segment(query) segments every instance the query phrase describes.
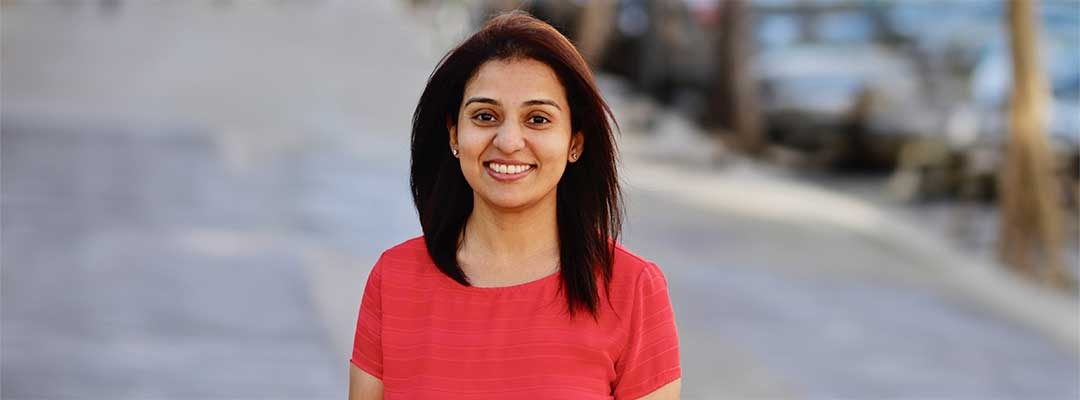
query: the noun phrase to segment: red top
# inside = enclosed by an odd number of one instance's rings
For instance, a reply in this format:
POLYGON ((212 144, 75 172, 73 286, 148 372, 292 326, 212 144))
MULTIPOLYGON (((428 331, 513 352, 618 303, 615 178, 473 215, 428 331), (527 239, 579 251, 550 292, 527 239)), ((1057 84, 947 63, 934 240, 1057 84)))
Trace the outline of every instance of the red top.
POLYGON ((489 288, 463 286, 440 272, 428 254, 422 236, 397 245, 383 253, 369 275, 360 308, 351 363, 383 381, 385 399, 457 398, 478 399, 631 399, 643 396, 681 377, 677 332, 664 275, 657 266, 617 246, 610 289, 611 307, 601 289, 599 321, 582 312, 570 321, 565 296, 559 293, 560 273, 516 286, 489 288))

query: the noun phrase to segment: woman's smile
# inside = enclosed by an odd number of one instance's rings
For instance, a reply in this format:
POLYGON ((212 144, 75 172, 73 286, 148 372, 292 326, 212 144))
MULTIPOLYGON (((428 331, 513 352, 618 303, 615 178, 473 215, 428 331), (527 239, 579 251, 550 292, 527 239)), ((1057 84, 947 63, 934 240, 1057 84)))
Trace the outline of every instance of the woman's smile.
POLYGON ((511 182, 519 180, 523 178, 535 169, 537 165, 510 161, 496 160, 484 162, 485 169, 490 177, 501 182, 511 182))

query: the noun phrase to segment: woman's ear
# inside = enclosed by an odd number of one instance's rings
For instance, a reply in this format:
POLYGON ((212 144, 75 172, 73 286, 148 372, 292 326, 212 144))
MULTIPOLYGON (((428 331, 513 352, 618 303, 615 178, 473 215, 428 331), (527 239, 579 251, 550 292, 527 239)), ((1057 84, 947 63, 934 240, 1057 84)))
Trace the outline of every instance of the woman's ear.
POLYGON ((450 150, 453 155, 457 158, 458 152, 458 145, 456 125, 453 122, 452 118, 448 114, 446 121, 447 130, 449 134, 449 138, 450 150))
POLYGON ((568 155, 568 159, 571 163, 575 162, 583 155, 584 145, 584 135, 580 130, 572 135, 570 146, 570 150, 568 155))

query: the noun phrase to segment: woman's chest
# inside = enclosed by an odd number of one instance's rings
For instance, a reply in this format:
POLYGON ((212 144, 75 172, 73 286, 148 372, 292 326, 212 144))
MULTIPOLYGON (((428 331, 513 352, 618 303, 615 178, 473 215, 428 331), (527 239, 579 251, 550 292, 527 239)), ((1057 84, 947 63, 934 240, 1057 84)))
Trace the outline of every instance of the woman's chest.
POLYGON ((571 320, 566 311, 566 299, 552 288, 516 291, 461 291, 443 288, 431 288, 408 297, 384 299, 382 332, 385 382, 389 394, 398 389, 420 394, 427 390, 448 390, 461 395, 489 393, 501 398, 513 397, 519 392, 524 397, 541 397, 537 391, 558 390, 564 394, 556 397, 589 398, 608 398, 615 375, 614 365, 619 348, 620 329, 616 326, 597 321, 583 313, 571 320), (576 395, 566 396, 567 389, 576 395))

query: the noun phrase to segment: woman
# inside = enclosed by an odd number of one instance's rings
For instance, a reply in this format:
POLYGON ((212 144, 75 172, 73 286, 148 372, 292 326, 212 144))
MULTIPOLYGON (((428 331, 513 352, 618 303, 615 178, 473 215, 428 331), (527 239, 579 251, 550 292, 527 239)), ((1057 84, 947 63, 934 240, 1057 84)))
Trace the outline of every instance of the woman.
POLYGON ((384 251, 369 275, 359 313, 350 377, 350 399, 411 398, 584 399, 678 399, 681 374, 675 323, 664 277, 658 267, 617 245, 621 216, 614 141, 608 121, 610 110, 600 96, 587 65, 569 41, 550 26, 521 12, 498 16, 444 58, 429 79, 413 118, 411 186, 424 235, 384 251))

